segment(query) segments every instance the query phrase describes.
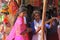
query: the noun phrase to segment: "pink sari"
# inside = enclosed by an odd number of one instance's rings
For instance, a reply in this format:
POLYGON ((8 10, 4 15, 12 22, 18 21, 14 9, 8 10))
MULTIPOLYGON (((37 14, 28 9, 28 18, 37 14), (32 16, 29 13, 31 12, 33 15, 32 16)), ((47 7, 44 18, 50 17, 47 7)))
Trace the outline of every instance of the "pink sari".
POLYGON ((12 39, 17 40, 30 40, 28 38, 28 34, 26 32, 25 35, 21 35, 20 33, 22 33, 25 29, 26 31, 26 25, 24 23, 24 18, 22 17, 18 17, 11 31, 9 35, 6 39, 7 40, 14 40, 12 39), (16 33, 16 31, 17 31, 17 32, 16 33))

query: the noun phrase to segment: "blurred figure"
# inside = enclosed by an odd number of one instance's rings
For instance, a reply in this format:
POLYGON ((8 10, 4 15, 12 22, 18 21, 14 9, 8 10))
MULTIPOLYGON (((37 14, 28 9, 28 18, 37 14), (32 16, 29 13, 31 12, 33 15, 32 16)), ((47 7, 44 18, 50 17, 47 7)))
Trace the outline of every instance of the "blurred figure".
MULTIPOLYGON (((32 36, 32 40, 41 40, 42 34, 42 29, 41 31, 42 26, 41 22, 43 21, 40 19, 40 12, 38 10, 34 10, 33 12, 32 19, 33 17, 31 25, 33 35, 32 36)), ((46 26, 45 24, 46 28, 48 28, 49 30, 50 26, 51 25, 46 24, 46 26)), ((46 40, 46 33, 44 31, 44 40, 46 40)), ((46 31, 46 30, 45 29, 45 31, 46 31)))
POLYGON ((54 19, 52 23, 53 24, 51 28, 49 29, 47 29, 47 40, 59 40, 57 32, 57 27, 58 29, 57 25, 58 27, 58 23, 56 19, 54 19))
POLYGON ((17 3, 13 0, 10 0, 8 7, 9 9, 8 10, 10 14, 15 15, 18 9, 17 3))
POLYGON ((14 25, 11 31, 6 40, 14 40, 12 39, 17 40, 29 40, 28 35, 26 31, 26 27, 27 28, 24 22, 24 15, 26 11, 26 9, 22 7, 20 7, 17 13, 14 25))
POLYGON ((15 17, 16 13, 18 9, 17 3, 13 0, 10 0, 8 6, 9 17, 9 21, 11 25, 12 27, 13 25, 13 24, 15 17), (12 19, 11 20, 11 18, 12 18, 12 19))

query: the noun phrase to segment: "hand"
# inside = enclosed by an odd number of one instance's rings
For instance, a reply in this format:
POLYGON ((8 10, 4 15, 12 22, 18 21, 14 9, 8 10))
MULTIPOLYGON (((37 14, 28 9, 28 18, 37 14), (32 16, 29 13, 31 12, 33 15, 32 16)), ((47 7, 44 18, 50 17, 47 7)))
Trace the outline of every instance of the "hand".
POLYGON ((40 26, 37 28, 41 30, 42 28, 42 26, 40 26))
POLYGON ((57 17, 52 17, 52 19, 57 19, 57 17))
POLYGON ((41 27, 38 27, 38 29, 36 31, 37 34, 41 29, 41 27))
POLYGON ((27 28, 27 32, 31 32, 33 30, 31 28, 27 28))
POLYGON ((42 29, 40 28, 42 27, 38 27, 38 30, 42 29))

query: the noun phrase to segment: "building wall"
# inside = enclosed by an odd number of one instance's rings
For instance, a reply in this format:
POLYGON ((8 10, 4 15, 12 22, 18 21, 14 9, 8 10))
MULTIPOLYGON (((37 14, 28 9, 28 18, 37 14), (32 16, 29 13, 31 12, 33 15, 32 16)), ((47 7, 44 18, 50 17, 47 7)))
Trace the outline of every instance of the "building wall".
POLYGON ((41 0, 33 0, 33 5, 39 7, 41 4, 41 0))
MULTIPOLYGON (((30 0, 30 4, 34 6, 41 6, 42 5, 42 1, 44 0, 30 0)), ((58 3, 58 0, 48 0, 48 4, 52 5, 53 1, 54 1, 54 2, 57 7, 58 3)))
POLYGON ((27 4, 31 4, 33 6, 37 6, 38 8, 41 4, 41 0, 26 0, 25 3, 27 4))

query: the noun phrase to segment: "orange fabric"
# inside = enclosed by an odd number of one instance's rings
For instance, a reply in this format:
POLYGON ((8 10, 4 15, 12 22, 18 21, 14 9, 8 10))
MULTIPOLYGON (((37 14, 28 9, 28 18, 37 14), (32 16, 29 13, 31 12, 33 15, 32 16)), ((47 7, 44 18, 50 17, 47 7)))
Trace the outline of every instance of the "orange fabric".
POLYGON ((41 6, 41 0, 33 0, 34 4, 33 2, 33 5, 39 7, 41 6))
POLYGON ((10 14, 15 15, 18 8, 16 2, 13 1, 12 0, 8 6, 10 8, 8 9, 9 13, 12 13, 10 14))

